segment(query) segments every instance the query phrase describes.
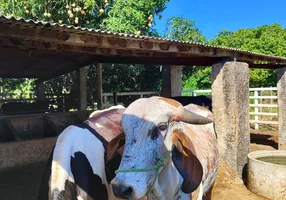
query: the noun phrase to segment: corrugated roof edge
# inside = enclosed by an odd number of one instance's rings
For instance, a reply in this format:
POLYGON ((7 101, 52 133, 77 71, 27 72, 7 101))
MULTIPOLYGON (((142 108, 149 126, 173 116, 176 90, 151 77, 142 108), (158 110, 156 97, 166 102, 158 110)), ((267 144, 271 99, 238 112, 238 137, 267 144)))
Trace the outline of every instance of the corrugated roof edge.
POLYGON ((35 25, 40 25, 45 26, 47 25, 51 27, 58 28, 66 28, 72 30, 86 31, 91 32, 98 33, 106 35, 117 36, 129 38, 134 38, 150 40, 156 40, 169 42, 173 42, 179 44, 183 44, 196 45, 200 46, 213 48, 222 49, 238 52, 250 54, 259 56, 263 56, 271 58, 283 59, 286 63, 286 58, 278 56, 269 55, 258 53, 252 52, 247 50, 243 50, 234 48, 221 46, 217 46, 206 44, 190 41, 183 41, 171 39, 155 37, 151 36, 139 36, 132 34, 121 33, 113 32, 97 29, 92 29, 81 27, 75 27, 77 26, 63 24, 55 23, 47 21, 35 21, 31 19, 17 18, 16 18, 12 16, 7 16, 0 14, 0 24, 2 20, 14 22, 13 21, 19 22, 28 23, 35 25))

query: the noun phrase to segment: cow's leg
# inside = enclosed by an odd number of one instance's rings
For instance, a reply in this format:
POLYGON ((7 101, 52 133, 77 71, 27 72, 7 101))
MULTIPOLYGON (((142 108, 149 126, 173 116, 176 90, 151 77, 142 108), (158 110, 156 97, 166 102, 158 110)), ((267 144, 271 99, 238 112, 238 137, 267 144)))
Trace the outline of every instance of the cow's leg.
POLYGON ((206 194, 204 200, 211 200, 213 195, 213 191, 214 183, 206 194))

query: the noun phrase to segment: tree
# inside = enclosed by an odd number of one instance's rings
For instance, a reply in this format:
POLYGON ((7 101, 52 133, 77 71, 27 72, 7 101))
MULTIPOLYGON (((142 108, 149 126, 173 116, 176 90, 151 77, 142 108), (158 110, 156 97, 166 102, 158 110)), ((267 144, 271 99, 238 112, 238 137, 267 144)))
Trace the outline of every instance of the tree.
POLYGON ((206 43, 208 41, 207 40, 196 26, 195 21, 186 19, 185 18, 181 16, 182 17, 172 17, 168 19, 167 23, 165 36, 166 38, 178 40, 183 41, 190 41, 202 43, 206 43))
MULTIPOLYGON (((286 57, 286 29, 278 24, 273 24, 271 25, 265 25, 257 27, 258 28, 241 29, 235 32, 227 31, 224 30, 219 32, 219 33, 214 40, 210 41, 210 44, 215 45, 229 47, 237 48, 263 54, 279 56, 286 57)), ((254 69, 250 69, 250 87, 267 87, 276 85, 276 70, 254 69)))
MULTIPOLYGON (((189 41, 203 43, 207 43, 207 39, 203 36, 201 32, 196 26, 195 21, 186 19, 187 18, 181 17, 173 17, 169 18, 167 23, 165 37, 171 39, 173 39, 183 41, 189 41)), ((210 71, 210 68, 206 67, 196 66, 184 66, 183 69, 183 89, 205 89, 209 88, 210 82, 210 75, 209 77, 208 71, 210 71)))
POLYGON ((78 26, 88 28, 101 29, 115 32, 126 33, 132 33, 138 35, 142 33, 148 33, 154 22, 153 16, 156 15, 163 11, 168 0, 99 0, 31 0, 27 1, 19 0, 5 0, 0 3, 0 13, 7 15, 11 15, 15 17, 22 17, 26 19, 31 19, 43 21, 48 21, 63 24, 78 26))

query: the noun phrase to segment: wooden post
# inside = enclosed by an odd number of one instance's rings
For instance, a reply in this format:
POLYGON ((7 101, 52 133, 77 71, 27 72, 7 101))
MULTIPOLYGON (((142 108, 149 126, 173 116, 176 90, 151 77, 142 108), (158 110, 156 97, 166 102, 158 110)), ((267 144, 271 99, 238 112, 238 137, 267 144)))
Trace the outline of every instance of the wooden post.
POLYGON ((249 152, 250 145, 249 122, 249 79, 248 64, 240 62, 224 62, 226 61, 213 65, 212 72, 212 97, 213 111, 215 122, 215 128, 217 133, 219 146, 220 160, 221 164, 225 162, 229 166, 232 168, 234 173, 241 179, 247 162, 247 156, 249 152))
POLYGON ((36 89, 37 99, 45 99, 45 89, 43 81, 39 80, 37 80, 36 83, 36 89))
POLYGON ((90 67, 86 67, 82 68, 79 68, 81 69, 77 70, 78 81, 79 93, 78 97, 79 101, 78 108, 79 111, 83 111, 87 109, 87 89, 86 85, 87 79, 87 72, 89 68, 90 67))
POLYGON ((257 97, 253 100, 256 102, 254 102, 256 106, 255 109, 255 130, 258 130, 259 129, 259 125, 258 120, 259 120, 258 115, 259 110, 258 109, 258 91, 254 91, 254 97, 257 97))
POLYGON ((279 150, 286 150, 286 65, 285 67, 277 69, 277 80, 278 78, 277 86, 278 106, 278 132, 279 136, 278 147, 279 150))
POLYGON ((118 104, 117 96, 117 92, 113 92, 113 102, 115 106, 118 104))
POLYGON ((96 65, 97 79, 97 109, 99 110, 103 109, 102 92, 103 94, 102 89, 102 65, 101 63, 97 63, 96 65))
POLYGON ((181 96, 182 84, 182 67, 173 65, 174 66, 163 66, 162 69, 162 89, 161 96, 166 97, 168 97, 181 96))

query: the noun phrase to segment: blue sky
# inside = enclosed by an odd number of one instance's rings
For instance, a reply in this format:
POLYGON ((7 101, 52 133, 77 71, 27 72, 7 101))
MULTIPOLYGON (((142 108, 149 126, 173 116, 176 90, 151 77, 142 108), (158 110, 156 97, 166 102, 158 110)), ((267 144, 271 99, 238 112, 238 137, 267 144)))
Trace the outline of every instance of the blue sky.
POLYGON ((258 26, 266 24, 278 23, 286 28, 286 0, 212 0, 171 0, 167 5, 166 11, 165 9, 162 14, 163 18, 159 21, 156 17, 156 24, 155 28, 161 33, 164 33, 167 19, 172 16, 183 16, 188 19, 195 20, 197 26, 208 39, 214 38, 220 30, 228 30, 235 31, 241 28, 254 28, 258 26))

